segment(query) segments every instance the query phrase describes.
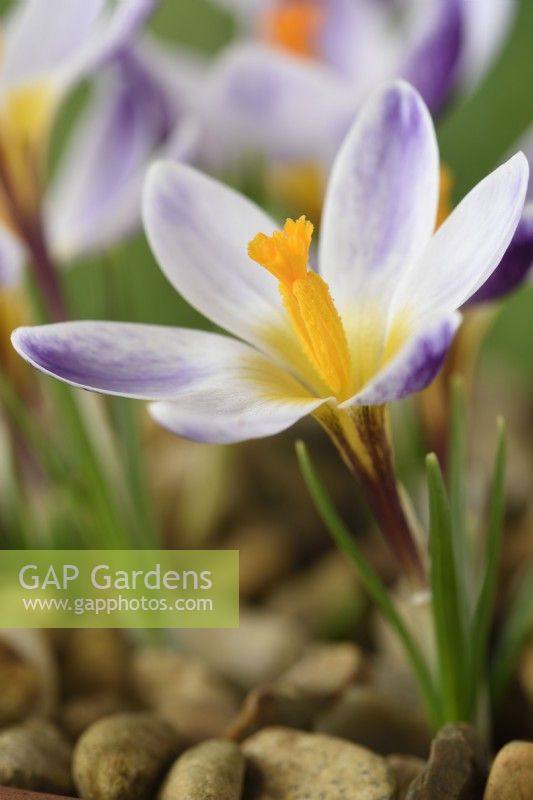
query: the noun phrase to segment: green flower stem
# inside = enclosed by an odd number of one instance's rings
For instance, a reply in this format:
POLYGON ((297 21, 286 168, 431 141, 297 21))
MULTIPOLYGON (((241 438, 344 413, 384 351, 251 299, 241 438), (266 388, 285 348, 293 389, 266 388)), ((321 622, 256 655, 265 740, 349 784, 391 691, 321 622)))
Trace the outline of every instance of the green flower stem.
POLYGON ((427 664, 419 648, 411 636, 390 598, 386 589, 372 567, 366 559, 335 510, 328 496, 318 478, 311 463, 305 444, 300 440, 296 446, 298 460, 303 476, 316 508, 338 547, 342 550, 355 565, 364 586, 391 627, 395 631, 403 646, 419 685, 433 730, 437 730, 444 722, 443 710, 427 664))

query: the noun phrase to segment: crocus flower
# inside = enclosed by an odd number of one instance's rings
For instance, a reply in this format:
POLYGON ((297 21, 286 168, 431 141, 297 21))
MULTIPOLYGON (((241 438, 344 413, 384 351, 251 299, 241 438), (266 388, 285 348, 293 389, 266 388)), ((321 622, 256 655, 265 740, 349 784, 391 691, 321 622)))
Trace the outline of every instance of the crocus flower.
POLYGON ((397 497, 385 432, 384 405, 424 388, 436 375, 461 319, 457 310, 487 280, 503 256, 520 218, 528 182, 528 165, 519 153, 477 185, 435 233, 439 186, 439 157, 432 119, 420 95, 409 85, 399 81, 378 91, 366 104, 339 151, 330 178, 322 220, 317 272, 307 263, 314 228, 304 217, 286 222, 282 232, 260 208, 231 189, 186 165, 164 162, 152 166, 144 190, 144 221, 150 244, 166 276, 189 302, 229 334, 110 322, 71 322, 16 330, 12 342, 23 358, 45 373, 84 389, 153 401, 150 410, 156 420, 180 436, 206 442, 234 442, 278 433, 310 413, 323 425, 364 487, 405 568, 422 569, 397 497))
POLYGON ((14 236, 30 251, 43 289, 51 306, 57 311, 60 304, 53 287, 51 268, 46 256, 41 220, 41 202, 44 162, 50 130, 59 105, 72 86, 121 51, 129 42, 158 0, 123 0, 118 6, 104 0, 55 0, 53 14, 44 0, 23 0, 7 18, 0 69, 0 181, 2 189, 0 208, 0 224, 2 228, 0 261, 11 275, 19 269, 24 250, 12 245, 10 239, 14 236))

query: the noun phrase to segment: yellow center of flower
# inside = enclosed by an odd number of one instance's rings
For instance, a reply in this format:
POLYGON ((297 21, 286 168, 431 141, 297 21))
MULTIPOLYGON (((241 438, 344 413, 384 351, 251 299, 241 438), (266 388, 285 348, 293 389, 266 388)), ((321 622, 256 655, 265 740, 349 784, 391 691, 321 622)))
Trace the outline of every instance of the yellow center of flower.
POLYGON ((260 232, 248 245, 248 255, 267 270, 279 280, 279 289, 294 330, 304 351, 317 374, 336 397, 341 401, 349 396, 351 385, 351 360, 346 336, 341 319, 336 309, 327 284, 318 274, 308 269, 308 259, 313 230, 313 225, 303 216, 297 220, 287 219, 283 231, 276 231, 270 237, 260 232))
POLYGON ((0 199, 0 218, 12 229, 16 227, 13 221, 10 207, 14 202, 19 212, 29 215, 35 213, 39 197, 42 163, 48 138, 49 127, 54 107, 54 96, 48 81, 41 81, 10 89, 3 98, 0 107, 0 155, 4 197, 0 199), (9 203, 6 196, 10 197, 9 203))
POLYGON ((316 55, 316 40, 322 26, 324 17, 324 9, 314 0, 284 0, 273 9, 269 9, 264 15, 261 26, 262 35, 265 40, 299 56, 312 57, 316 55))

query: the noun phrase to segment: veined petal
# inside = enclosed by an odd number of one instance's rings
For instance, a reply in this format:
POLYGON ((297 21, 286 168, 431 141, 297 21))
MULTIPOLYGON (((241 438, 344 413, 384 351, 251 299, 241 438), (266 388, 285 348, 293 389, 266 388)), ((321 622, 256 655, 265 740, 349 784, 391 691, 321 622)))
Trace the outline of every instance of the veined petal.
POLYGON ((21 243, 4 225, 0 224, 0 289, 6 287, 17 285, 21 281, 25 257, 25 249, 21 243))
POLYGON ((499 265, 488 279, 468 301, 467 306, 500 298, 517 288, 523 283, 533 268, 533 202, 526 204, 523 214, 510 245, 502 259, 499 265))
POLYGON ((228 187, 186 165, 169 162, 160 162, 151 167, 146 180, 143 201, 143 217, 146 232, 153 251, 164 273, 179 293, 194 307, 218 325, 264 350, 278 352, 268 337, 271 332, 289 330, 275 278, 252 262, 247 253, 248 242, 260 231, 270 231, 278 227, 258 206, 228 187))
POLYGON ((265 382, 254 385, 247 381, 230 383, 213 380, 202 392, 189 394, 175 401, 154 403, 150 407, 151 414, 156 421, 172 432, 182 437, 201 442, 225 444, 271 436, 289 428, 300 419, 316 410, 325 401, 297 394, 288 382, 267 379, 265 375, 265 382))
POLYGON ((398 288, 393 302, 396 312, 408 308, 415 318, 415 323, 460 308, 486 281, 500 262, 512 239, 521 217, 527 188, 529 171, 527 161, 522 153, 519 153, 480 182, 461 202, 439 229, 398 288))
POLYGON ((443 364, 446 354, 461 320, 460 314, 454 313, 411 336, 396 356, 380 370, 374 378, 356 395, 340 406, 347 407, 354 405, 381 405, 407 396, 423 389, 434 379, 443 364))
POLYGON ((267 394, 270 380, 273 386, 287 387, 287 395, 308 400, 312 396, 270 359, 244 343, 229 337, 204 331, 130 323, 81 321, 20 328, 13 333, 13 344, 18 353, 40 371, 80 388, 99 392, 148 400, 174 399, 197 392, 211 392, 217 383, 235 387, 249 383, 251 387, 262 387, 267 394))
POLYGON ((132 232, 140 222, 143 173, 150 158, 169 135, 176 121, 165 94, 132 52, 127 52, 104 71, 97 86, 94 97, 79 120, 47 201, 49 236, 54 253, 63 261, 111 244, 122 236, 132 232))
POLYGON ((238 167, 251 158, 257 157, 284 164, 313 163, 329 166, 339 144, 352 121, 356 106, 349 84, 320 65, 259 45, 245 44, 229 48, 213 66, 210 80, 206 83, 203 107, 207 133, 202 158, 210 168, 218 170, 230 167, 238 167))
POLYGON ((368 304, 386 309, 394 286, 430 238, 435 226, 438 196, 439 164, 435 134, 429 113, 418 93, 406 83, 399 81, 376 92, 360 112, 337 157, 330 177, 322 221, 319 255, 319 271, 330 286, 337 307, 345 322, 354 316, 353 309, 368 304))
POLYGON ((466 8, 469 4, 469 0, 434 0, 429 6, 429 14, 426 14, 425 24, 413 43, 409 53, 401 67, 401 75, 416 87, 433 113, 438 112, 448 99, 459 75, 466 29, 466 8))
POLYGON ((5 39, 5 51, 1 68, 2 82, 6 85, 20 84, 37 77, 42 77, 55 71, 76 54, 85 43, 88 36, 93 32, 105 6, 106 0, 54 0, 54 6, 52 11, 49 3, 38 0, 24 0, 17 5, 13 14, 9 17, 5 39))

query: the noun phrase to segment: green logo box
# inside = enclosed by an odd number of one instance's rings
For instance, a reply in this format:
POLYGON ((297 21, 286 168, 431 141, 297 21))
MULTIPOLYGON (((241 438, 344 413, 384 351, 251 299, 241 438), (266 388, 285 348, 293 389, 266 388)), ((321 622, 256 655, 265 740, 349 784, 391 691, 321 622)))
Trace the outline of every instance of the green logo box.
POLYGON ((239 626, 239 553, 235 550, 1 550, 0 555, 0 627, 15 628, 234 628, 239 626))

